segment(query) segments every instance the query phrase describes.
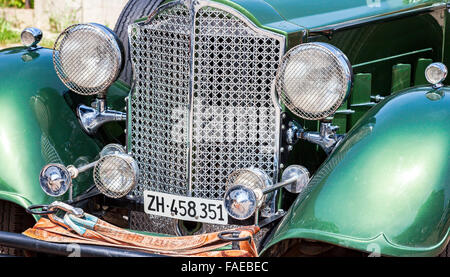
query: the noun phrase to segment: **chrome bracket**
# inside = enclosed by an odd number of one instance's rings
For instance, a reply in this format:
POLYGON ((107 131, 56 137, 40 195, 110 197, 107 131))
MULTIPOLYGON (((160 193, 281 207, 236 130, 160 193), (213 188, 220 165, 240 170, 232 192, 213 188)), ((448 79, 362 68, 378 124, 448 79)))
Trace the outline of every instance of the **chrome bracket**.
POLYGON ((385 99, 385 97, 378 95, 374 96, 370 96, 371 99, 375 101, 375 103, 378 103, 385 99))
POLYGON ((287 213, 286 211, 279 209, 281 210, 279 210, 271 216, 259 222, 258 225, 261 228, 265 227, 274 222, 284 217, 287 213))
POLYGON ((289 127, 286 131, 286 143, 289 145, 293 145, 297 143, 300 138, 301 135, 304 131, 302 127, 294 122, 295 121, 291 121, 288 123, 288 127, 289 127))
POLYGON ((310 142, 318 145, 325 151, 328 156, 337 144, 344 138, 344 135, 340 135, 336 133, 339 128, 331 123, 320 122, 320 128, 319 132, 303 132, 300 134, 300 138, 310 142))
POLYGON ((110 110, 107 107, 105 98, 96 98, 91 107, 84 105, 78 106, 77 111, 78 118, 81 125, 83 129, 86 133, 90 135, 94 135, 102 125, 109 122, 118 121, 126 121, 126 113, 118 111, 110 110))
POLYGON ((339 127, 327 122, 321 122, 319 132, 305 132, 303 128, 295 121, 289 121, 289 127, 285 132, 285 139, 287 144, 291 147, 298 142, 298 140, 302 139, 318 145, 325 151, 327 155, 331 153, 334 148, 345 136, 336 133, 339 127))

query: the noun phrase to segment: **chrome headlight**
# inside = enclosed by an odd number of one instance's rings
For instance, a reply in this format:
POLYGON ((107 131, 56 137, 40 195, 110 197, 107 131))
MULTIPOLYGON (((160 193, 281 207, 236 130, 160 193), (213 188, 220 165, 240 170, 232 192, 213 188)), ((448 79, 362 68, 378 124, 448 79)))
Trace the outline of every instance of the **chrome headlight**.
POLYGON ((240 220, 244 220, 250 218, 258 208, 260 208, 264 200, 263 189, 270 185, 270 178, 263 172, 254 168, 247 169, 240 169, 235 171, 228 177, 227 184, 228 189, 225 193, 224 200, 224 205, 227 212, 231 217, 240 220))
POLYGON ((279 97, 282 101, 293 113, 302 118, 310 120, 316 120, 325 118, 333 114, 345 100, 349 93, 351 88, 353 75, 351 66, 345 54, 337 48, 329 44, 323 43, 306 43, 297 46, 288 51, 282 60, 281 65, 277 73, 276 82, 277 90, 279 97))
POLYGON ((105 92, 108 88, 118 77, 123 66, 124 58, 123 45, 115 34, 108 28, 98 24, 91 23, 89 24, 79 24, 71 26, 64 30, 57 39, 54 46, 53 59, 55 69, 59 77, 67 87, 77 93, 84 95, 90 95, 105 92))
POLYGON ((443 81, 446 79, 448 72, 447 68, 444 64, 436 62, 431 64, 426 68, 425 72, 425 76, 428 82, 436 86, 441 86, 443 81))
POLYGON ((101 157, 96 164, 94 170, 94 182, 99 191, 110 198, 121 198, 128 194, 135 186, 137 182, 139 171, 137 163, 132 157, 126 154, 112 154, 101 157))
POLYGON ((35 47, 41 40, 43 36, 43 34, 41 30, 37 28, 31 27, 32 28, 27 28, 23 30, 21 34, 21 38, 22 44, 26 47, 35 47))
POLYGON ((226 211, 231 217, 239 220, 243 220, 247 219, 252 216, 255 212, 257 208, 258 204, 257 197, 254 191, 247 187, 242 185, 237 185, 228 189, 225 196, 224 202, 226 211))
POLYGON ((62 195, 66 193, 70 187, 72 183, 72 179, 71 175, 65 166, 58 164, 48 164, 41 170, 39 179, 40 185, 43 191, 48 195, 53 197, 57 197, 62 195))

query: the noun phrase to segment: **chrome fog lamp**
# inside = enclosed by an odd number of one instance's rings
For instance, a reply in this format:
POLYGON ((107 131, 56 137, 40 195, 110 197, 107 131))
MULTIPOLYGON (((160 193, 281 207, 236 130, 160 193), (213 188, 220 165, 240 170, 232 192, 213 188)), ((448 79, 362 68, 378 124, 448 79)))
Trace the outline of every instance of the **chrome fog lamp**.
POLYGON ((118 153, 104 156, 99 159, 94 168, 94 182, 99 191, 110 198, 121 198, 128 194, 135 186, 137 182, 139 171, 137 163, 132 157, 126 154, 118 153))
POLYGON ((305 43, 297 46, 288 51, 283 58, 276 79, 276 87, 279 98, 287 107, 291 112, 304 119, 313 120, 317 120, 325 118, 333 114, 341 105, 349 94, 351 88, 353 75, 351 66, 348 59, 342 51, 332 45, 325 43, 305 43))
POLYGON ((26 47, 35 47, 41 40, 43 36, 43 34, 41 30, 37 28, 31 27, 32 28, 27 28, 23 30, 21 34, 21 38, 22 44, 26 47))
POLYGON ((303 191, 306 187, 309 182, 310 178, 310 174, 309 172, 305 167, 297 165, 291 165, 284 170, 282 176, 282 181, 286 181, 294 179, 294 181, 290 184, 285 186, 284 188, 290 192, 293 193, 299 193, 303 191))
POLYGON ((433 63, 428 66, 425 71, 425 76, 428 82, 432 84, 436 87, 440 87, 442 86, 442 82, 445 80, 448 73, 447 67, 444 64, 436 62, 438 63, 433 63))
POLYGON ((240 220, 244 220, 250 218, 255 212, 258 206, 257 196, 254 191, 247 187, 242 185, 237 185, 228 189, 225 195, 224 202, 225 208, 228 214, 233 218, 240 220))
POLYGON ((118 77, 123 67, 124 61, 124 56, 123 45, 115 34, 108 28, 102 25, 93 23, 87 24, 78 24, 70 26, 61 33, 57 39, 54 46, 53 57, 54 66, 57 73, 62 82, 71 90, 82 95, 92 95, 106 92, 109 87, 118 77))
POLYGON ((39 178, 40 185, 43 191, 48 195, 53 197, 57 197, 62 195, 66 193, 70 187, 72 183, 72 178, 71 174, 66 167, 60 164, 48 164, 41 170, 39 178))
MULTIPOLYGON (((48 164, 41 170, 39 178, 40 185, 42 189, 47 195, 51 196, 56 197, 60 196, 64 194, 69 190, 72 185, 72 180, 78 177, 79 174, 88 170, 95 166, 96 162, 93 162, 79 167, 78 168, 72 165, 66 166, 59 164, 48 164)), ((70 199, 72 196, 70 194, 70 199)))
POLYGON ((228 177, 227 184, 228 189, 225 193, 224 200, 224 205, 226 210, 230 217, 240 220, 244 220, 249 218, 254 214, 257 209, 261 207, 265 197, 263 191, 267 187, 271 185, 271 182, 268 176, 260 170, 253 168, 241 169, 235 171, 228 177))

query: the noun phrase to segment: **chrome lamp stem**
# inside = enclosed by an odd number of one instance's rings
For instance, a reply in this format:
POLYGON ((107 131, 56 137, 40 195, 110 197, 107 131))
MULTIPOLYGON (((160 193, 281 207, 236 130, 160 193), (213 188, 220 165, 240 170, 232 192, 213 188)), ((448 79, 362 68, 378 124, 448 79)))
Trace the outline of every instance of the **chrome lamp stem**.
POLYGON ((102 125, 109 122, 120 121, 126 121, 126 113, 118 111, 110 110, 107 107, 105 98, 101 97, 102 98, 97 98, 93 104, 93 108, 85 105, 80 105, 77 109, 77 114, 81 125, 85 132, 91 135, 95 134, 102 125))
POLYGON ((295 124, 290 124, 290 128, 287 130, 286 137, 287 137, 286 141, 289 145, 293 145, 300 139, 302 139, 318 145, 325 151, 327 155, 330 154, 335 147, 345 136, 336 133, 339 127, 327 122, 321 122, 319 132, 306 132, 300 127, 295 124))

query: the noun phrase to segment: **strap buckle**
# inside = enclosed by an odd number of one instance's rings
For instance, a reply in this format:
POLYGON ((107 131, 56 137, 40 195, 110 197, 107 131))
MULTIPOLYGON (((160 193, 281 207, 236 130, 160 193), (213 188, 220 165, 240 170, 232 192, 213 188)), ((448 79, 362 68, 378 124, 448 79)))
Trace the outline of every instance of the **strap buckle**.
POLYGON ((84 216, 84 212, 81 208, 76 208, 70 205, 63 202, 57 201, 56 201, 48 205, 48 210, 52 212, 54 212, 48 215, 49 219, 63 226, 67 226, 66 222, 62 219, 60 217, 56 216, 56 212, 58 209, 66 212, 66 216, 68 214, 72 215, 76 217, 82 217, 84 216))
POLYGON ((76 217, 82 217, 84 216, 84 212, 81 208, 77 208, 63 202, 57 201, 56 201, 48 205, 48 210, 52 212, 57 210, 58 209, 62 210, 68 213, 69 214, 73 215, 76 217))
POLYGON ((33 215, 47 215, 56 213, 57 212, 53 210, 51 211, 47 208, 50 206, 46 205, 32 205, 27 208, 26 207, 26 212, 33 215))
POLYGON ((241 237, 238 236, 242 233, 239 231, 222 231, 224 232, 220 232, 218 235, 219 238, 224 241, 228 241, 232 242, 232 249, 234 249, 235 250, 240 248, 239 246, 239 242, 247 241, 247 242, 251 243, 252 239, 253 238, 251 236, 241 237))

